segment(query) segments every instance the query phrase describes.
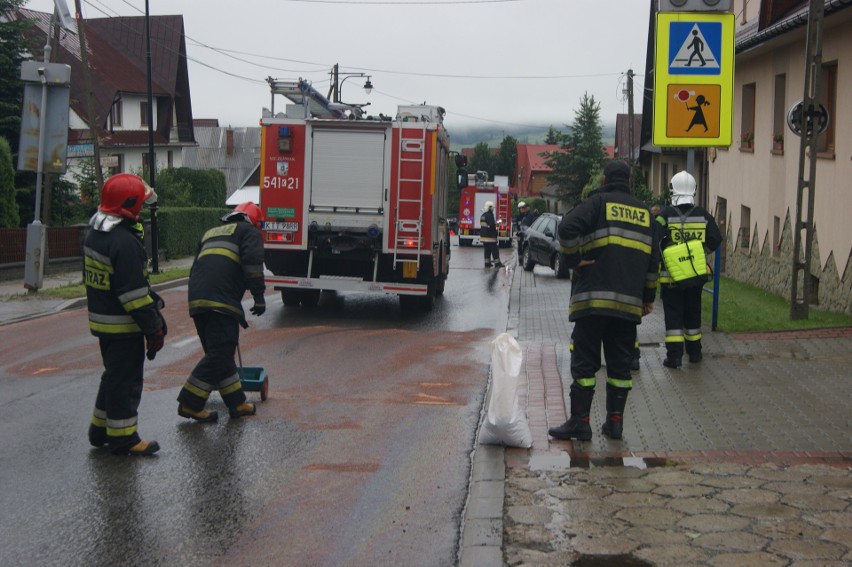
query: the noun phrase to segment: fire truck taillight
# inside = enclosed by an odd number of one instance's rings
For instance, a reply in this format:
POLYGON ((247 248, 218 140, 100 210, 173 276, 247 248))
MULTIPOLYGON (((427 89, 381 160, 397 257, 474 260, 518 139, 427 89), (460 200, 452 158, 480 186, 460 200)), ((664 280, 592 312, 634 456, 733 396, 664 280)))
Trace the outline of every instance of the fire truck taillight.
POLYGON ((267 241, 270 242, 286 243, 290 243, 294 242, 294 233, 290 232, 267 232, 267 241))
POLYGON ((291 152, 291 132, 289 126, 279 126, 278 131, 278 148, 280 152, 291 152))

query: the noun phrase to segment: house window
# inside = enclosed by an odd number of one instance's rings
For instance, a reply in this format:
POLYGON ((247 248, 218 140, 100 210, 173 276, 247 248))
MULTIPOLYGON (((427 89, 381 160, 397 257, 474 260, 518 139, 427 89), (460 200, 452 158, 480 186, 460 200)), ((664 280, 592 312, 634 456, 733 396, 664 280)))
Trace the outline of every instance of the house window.
POLYGON ((668 183, 669 185, 668 165, 667 163, 661 163, 660 184, 660 196, 668 197, 669 192, 668 183))
MULTIPOLYGON (((716 209, 714 215, 715 218, 720 231, 724 239, 727 239, 727 199, 717 196, 716 209)), ((717 253, 721 253, 720 262, 720 272, 724 272, 726 268, 727 251, 727 247, 723 245, 718 248, 717 253)))
POLYGON ((747 250, 749 249, 751 243, 750 238, 750 208, 745 206, 741 206, 740 225, 737 241, 738 246, 747 250))
POLYGON ((142 101, 144 102, 140 102, 140 124, 143 126, 148 126, 148 105, 147 101, 142 101))
POLYGON ((772 153, 779 154, 783 154, 785 133, 786 117, 786 74, 780 74, 775 76, 774 95, 773 122, 772 145, 772 153))
MULTIPOLYGON (((167 150, 167 167, 172 169, 173 165, 173 151, 169 150, 168 152, 167 150)), ((438 178, 441 179, 443 178, 438 178)))
POLYGON ((742 108, 740 140, 740 150, 753 151, 754 142, 756 85, 751 83, 742 86, 742 108))
MULTIPOLYGON (((149 168, 150 165, 149 160, 150 153, 142 153, 142 174, 146 179, 150 179, 149 168)), ((156 160, 156 151, 153 158, 156 160)))
POLYGON ((108 176, 111 176, 123 172, 124 160, 124 156, 119 154, 101 156, 101 164, 108 176))
POLYGON ((119 99, 113 102, 113 104, 110 110, 110 122, 112 127, 122 125, 122 101, 119 99))
POLYGON ((827 128, 817 139, 817 153, 826 154, 822 157, 834 157, 835 148, 836 116, 837 68, 837 61, 822 65, 822 81, 821 98, 820 102, 826 109, 830 118, 827 128))

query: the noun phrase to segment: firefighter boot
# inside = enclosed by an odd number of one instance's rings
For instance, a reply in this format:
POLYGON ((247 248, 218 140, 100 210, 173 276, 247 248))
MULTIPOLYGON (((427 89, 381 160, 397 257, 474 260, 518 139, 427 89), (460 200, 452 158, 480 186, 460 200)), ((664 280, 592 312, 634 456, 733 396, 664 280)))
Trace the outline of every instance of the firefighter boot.
POLYGON ((247 402, 243 402, 234 408, 229 410, 230 417, 236 419, 245 416, 252 416, 256 414, 256 405, 252 403, 247 402))
POLYGON ((100 427, 93 424, 89 425, 88 435, 89 441, 92 446, 98 448, 104 447, 108 441, 105 427, 100 427))
POLYGON ((116 455, 139 456, 150 456, 157 452, 160 448, 157 441, 140 441, 133 445, 125 445, 121 447, 112 449, 111 452, 116 455))
POLYGON ((195 420, 204 423, 214 423, 218 421, 218 412, 214 411, 209 411, 203 408, 199 411, 193 410, 181 403, 179 404, 178 413, 179 416, 195 420))
POLYGON ((150 456, 157 452, 160 448, 157 441, 140 441, 140 442, 128 448, 126 452, 127 455, 136 456, 150 456))
POLYGON ((682 360, 684 348, 682 341, 681 343, 666 343, 666 357, 663 361, 663 365, 669 368, 677 369, 682 367, 682 360))
POLYGON ((589 423, 590 419, 589 416, 594 392, 594 388, 586 388, 577 386, 576 383, 571 386, 570 398, 571 404, 571 415, 570 419, 561 425, 548 430, 549 435, 557 439, 564 440, 574 439, 584 441, 592 440, 592 431, 589 423))
POLYGON ((622 440, 623 430, 623 415, 629 390, 625 388, 620 388, 607 384, 607 398, 606 402, 607 410, 607 416, 601 430, 603 434, 615 440, 622 440))

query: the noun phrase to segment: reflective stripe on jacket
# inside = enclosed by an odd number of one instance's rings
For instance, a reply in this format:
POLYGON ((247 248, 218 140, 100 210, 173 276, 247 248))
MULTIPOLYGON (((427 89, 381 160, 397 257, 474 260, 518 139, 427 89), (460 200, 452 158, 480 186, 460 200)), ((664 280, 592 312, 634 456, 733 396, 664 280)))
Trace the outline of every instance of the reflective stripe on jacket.
POLYGON ((620 182, 605 185, 563 217, 557 230, 561 249, 568 266, 574 268, 582 260, 594 260, 593 264, 573 270, 569 319, 573 321, 586 315, 601 315, 618 317, 637 322, 641 321, 644 303, 653 303, 656 292, 659 263, 659 252, 656 238, 657 230, 649 211, 642 202, 630 195, 628 186, 620 182))
POLYGON ((191 316, 208 311, 214 311, 235 317, 245 326, 245 314, 241 304, 245 291, 249 290, 256 302, 262 303, 265 290, 263 270, 264 251, 260 232, 251 224, 238 217, 232 220, 209 230, 202 237, 197 254, 190 273, 189 288, 189 310, 191 316))
POLYGON ((498 232, 496 227, 496 223, 493 211, 489 209, 482 214, 480 218, 480 242, 497 242, 498 232))
POLYGON ((84 243, 84 281, 86 288, 90 332, 97 336, 123 338, 135 335, 148 335, 161 328, 163 323, 149 285, 147 270, 147 256, 139 232, 126 220, 107 233, 90 228, 84 243))

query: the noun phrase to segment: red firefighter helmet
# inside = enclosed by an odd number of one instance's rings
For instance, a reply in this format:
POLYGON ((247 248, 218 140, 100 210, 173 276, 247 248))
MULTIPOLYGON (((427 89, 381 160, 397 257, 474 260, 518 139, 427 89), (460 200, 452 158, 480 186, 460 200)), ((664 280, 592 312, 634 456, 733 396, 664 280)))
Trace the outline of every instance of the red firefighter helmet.
POLYGON ((146 203, 152 203, 156 201, 156 193, 143 179, 136 175, 127 173, 120 173, 110 177, 103 185, 98 210, 102 212, 138 221, 142 206, 146 203))
POLYGON ((261 229, 261 224, 263 220, 262 213, 260 207, 251 201, 247 201, 240 204, 235 208, 235 212, 243 213, 248 218, 251 223, 261 229))

